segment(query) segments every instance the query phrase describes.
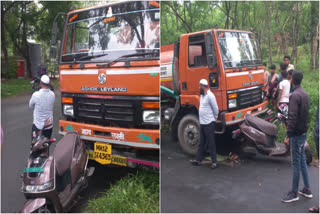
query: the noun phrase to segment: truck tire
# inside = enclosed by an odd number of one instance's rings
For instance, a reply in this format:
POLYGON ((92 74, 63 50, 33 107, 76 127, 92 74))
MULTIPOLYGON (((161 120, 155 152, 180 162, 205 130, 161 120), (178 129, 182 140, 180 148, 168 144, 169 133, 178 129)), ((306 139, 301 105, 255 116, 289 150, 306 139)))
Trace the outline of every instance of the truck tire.
POLYGON ((189 114, 184 117, 183 117, 178 126, 178 137, 179 143, 184 152, 191 155, 196 155, 200 141, 200 126, 198 118, 194 115, 189 114))

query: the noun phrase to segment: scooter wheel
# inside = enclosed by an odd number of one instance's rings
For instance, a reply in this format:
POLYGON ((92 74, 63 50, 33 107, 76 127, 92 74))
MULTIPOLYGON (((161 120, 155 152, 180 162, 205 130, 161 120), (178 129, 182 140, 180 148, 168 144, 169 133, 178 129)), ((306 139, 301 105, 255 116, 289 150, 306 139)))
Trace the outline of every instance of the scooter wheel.
POLYGON ((306 152, 305 153, 307 165, 309 165, 312 161, 312 154, 310 150, 308 149, 304 151, 306 152))

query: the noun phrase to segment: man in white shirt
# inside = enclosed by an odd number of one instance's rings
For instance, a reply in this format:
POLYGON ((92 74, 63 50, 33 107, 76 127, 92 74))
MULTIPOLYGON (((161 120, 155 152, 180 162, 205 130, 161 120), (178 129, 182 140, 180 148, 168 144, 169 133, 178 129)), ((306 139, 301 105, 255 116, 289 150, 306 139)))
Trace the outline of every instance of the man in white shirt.
POLYGON ((29 108, 33 108, 34 109, 33 114, 33 119, 32 134, 31 138, 32 140, 35 136, 36 138, 37 133, 43 129, 43 135, 48 138, 51 138, 52 131, 53 125, 53 112, 55 97, 54 93, 49 89, 50 87, 50 80, 48 76, 44 74, 41 78, 40 85, 41 89, 40 90, 33 93, 31 98, 29 102, 29 108))
POLYGON ((192 165, 199 165, 204 158, 206 151, 206 145, 208 145, 209 151, 211 158, 212 162, 211 167, 213 169, 217 167, 216 153, 215 136, 214 131, 215 133, 215 123, 217 119, 219 111, 215 96, 210 90, 208 85, 208 81, 205 79, 200 79, 200 103, 199 110, 200 132, 200 142, 198 150, 196 157, 196 160, 191 160, 192 165))
POLYGON ((277 106, 278 106, 283 103, 287 103, 288 105, 289 101, 290 88, 291 86, 290 82, 287 78, 287 71, 282 71, 281 74, 282 79, 283 79, 279 84, 279 93, 278 97, 277 106))

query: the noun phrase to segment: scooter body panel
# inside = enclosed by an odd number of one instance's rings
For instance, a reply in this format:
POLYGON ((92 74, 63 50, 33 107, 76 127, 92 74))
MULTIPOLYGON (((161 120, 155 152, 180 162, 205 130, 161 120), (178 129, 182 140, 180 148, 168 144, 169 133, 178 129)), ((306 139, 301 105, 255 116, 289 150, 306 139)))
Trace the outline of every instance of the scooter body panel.
POLYGON ((34 212, 46 204, 46 198, 36 198, 34 199, 30 199, 27 201, 26 201, 24 205, 20 211, 20 213, 30 213, 34 212))
POLYGON ((30 202, 27 202, 22 210, 29 210, 33 207, 39 207, 31 204, 43 204, 43 198, 46 199, 45 203, 51 204, 54 208, 56 212, 65 212, 73 205, 73 200, 78 193, 81 189, 81 187, 85 185, 87 172, 88 155, 86 151, 84 142, 80 138, 76 132, 77 136, 77 142, 71 142, 74 146, 72 154, 66 152, 66 155, 72 155, 71 163, 67 171, 70 181, 65 185, 58 191, 57 186, 58 188, 57 178, 62 176, 58 175, 56 161, 53 155, 48 157, 34 157, 33 158, 31 154, 27 165, 28 168, 41 167, 43 168, 43 172, 31 173, 24 173, 23 178, 23 184, 22 191, 30 202), (41 185, 48 182, 53 182, 53 187, 45 191, 30 191, 38 185, 41 185), (28 185, 28 191, 24 188, 28 185))
POLYGON ((24 185, 40 185, 50 181, 53 181, 55 177, 54 162, 53 157, 51 156, 49 157, 39 157, 31 159, 28 160, 28 164, 27 166, 28 168, 39 167, 43 168, 43 172, 41 173, 33 173, 35 172, 29 173, 24 173, 23 181, 24 185))

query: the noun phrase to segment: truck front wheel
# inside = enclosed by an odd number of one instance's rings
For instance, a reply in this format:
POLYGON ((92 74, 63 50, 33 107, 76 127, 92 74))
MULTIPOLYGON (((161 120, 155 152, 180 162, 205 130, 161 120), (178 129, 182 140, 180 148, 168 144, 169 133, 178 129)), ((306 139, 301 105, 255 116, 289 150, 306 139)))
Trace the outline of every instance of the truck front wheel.
POLYGON ((189 114, 182 118, 182 119, 179 124, 178 129, 178 135, 179 143, 185 153, 192 155, 196 155, 200 141, 200 126, 198 118, 194 115, 189 114))

